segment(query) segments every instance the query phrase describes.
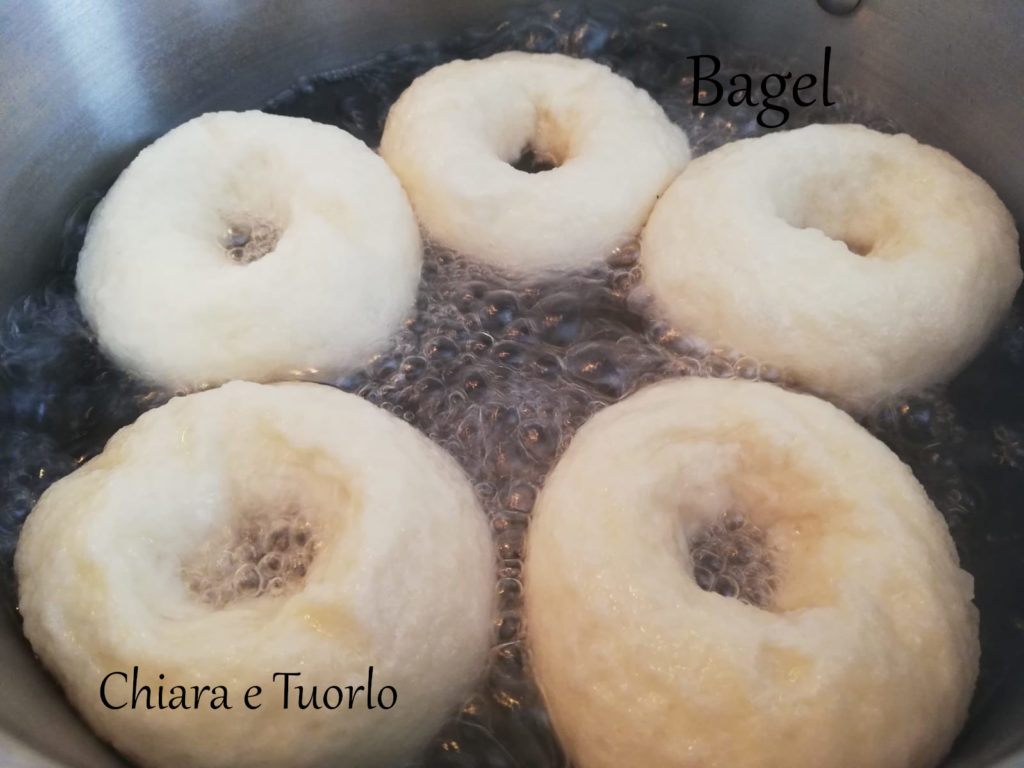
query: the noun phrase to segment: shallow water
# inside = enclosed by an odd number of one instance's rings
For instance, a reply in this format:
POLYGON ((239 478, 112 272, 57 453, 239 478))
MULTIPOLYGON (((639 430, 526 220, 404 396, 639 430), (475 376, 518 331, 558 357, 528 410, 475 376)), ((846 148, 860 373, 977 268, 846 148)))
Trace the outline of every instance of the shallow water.
MULTIPOLYGON (((416 310, 385 351, 335 384, 403 417, 450 451, 468 472, 489 515, 501 559, 495 585, 502 605, 487 680, 414 764, 420 766, 557 766, 565 763, 533 685, 525 671, 520 609, 523 538, 536 494, 561 451, 587 416, 655 380, 682 375, 780 379, 770 364, 710 346, 646 314, 633 249, 626 247, 587 272, 522 281, 433 247, 427 253, 416 310)), ((1024 527, 1016 518, 1024 488, 1024 324, 1017 309, 989 348, 947 389, 890 402, 864 423, 910 464, 949 523, 966 568, 975 574, 982 619, 983 666, 974 708, 981 715, 1005 685, 1004 673, 1022 663, 1024 622, 1024 527)), ((594 57, 648 90, 686 130, 696 155, 735 139, 766 132, 756 122, 756 108, 691 108, 688 55, 712 51, 724 58, 723 80, 736 70, 765 74, 781 65, 723 51, 715 31, 699 20, 664 8, 631 17, 612 9, 587 6, 520 10, 505 20, 435 44, 403 47, 354 66, 303 80, 268 102, 267 110, 338 125, 376 147, 389 105, 415 77, 440 62, 515 49, 594 57)), ((7 608, 14 609, 10 561, 22 520, 46 486, 101 450, 109 435, 170 396, 122 374, 101 355, 73 300, 74 264, 96 196, 84 201, 67 223, 60 266, 46 287, 14 305, 0 335, 0 546, 7 608)), ((883 113, 852 94, 835 91, 836 107, 795 110, 787 128, 811 122, 861 122, 883 130, 894 129, 883 113)), ((728 572, 714 575, 728 586, 728 572)), ((713 540, 703 549, 719 553, 713 540)))

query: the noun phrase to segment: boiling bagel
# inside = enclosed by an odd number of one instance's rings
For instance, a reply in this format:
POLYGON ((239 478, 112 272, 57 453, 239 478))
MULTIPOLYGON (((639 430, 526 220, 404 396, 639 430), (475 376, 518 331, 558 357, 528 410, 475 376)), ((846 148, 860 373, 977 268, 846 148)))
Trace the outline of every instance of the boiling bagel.
POLYGON ((989 186, 945 152, 920 144, 907 135, 884 135, 856 125, 817 125, 729 144, 695 161, 662 196, 643 232, 641 259, 647 284, 665 314, 682 328, 789 370, 802 384, 849 407, 865 410, 890 395, 947 380, 975 355, 1008 309, 1021 280, 1017 236, 1012 217, 989 186))
POLYGON ((340 371, 360 365, 395 330, 412 306, 420 271, 421 245, 415 219, 403 190, 384 162, 357 139, 339 129, 305 120, 253 112, 205 114, 171 131, 142 152, 117 181, 92 217, 77 270, 79 300, 105 351, 125 367, 150 380, 173 387, 189 387, 234 379, 271 380, 301 372, 340 371))
POLYGON ((116 434, 100 455, 46 491, 24 525, 15 560, 25 635, 92 728, 141 766, 392 766, 422 746, 473 686, 485 662, 493 619, 494 559, 488 526, 468 481, 450 457, 402 421, 354 396, 316 384, 261 385, 239 382, 171 401, 116 434), (224 685, 231 710, 210 711, 211 693, 196 710, 130 708, 134 667, 156 704, 159 686, 169 702, 173 686, 194 687, 224 685), (301 708, 295 684, 335 702, 329 687, 366 686, 371 665, 374 683, 351 707, 301 708), (291 701, 285 710, 282 673, 293 673, 291 701), (262 686, 255 710, 243 703, 247 689, 262 686))
POLYGON ((520 271, 577 267, 605 257, 639 231, 658 195, 689 161, 688 140, 649 95, 600 64, 559 55, 508 52, 482 60, 456 61, 429 70, 405 91, 389 112, 381 145, 381 154, 399 176, 427 233, 442 244, 474 258, 520 271), (526 152, 552 168, 531 174, 512 166, 526 152))
POLYGON ((624 766, 766 768, 823 768, 828 766, 931 767, 946 753, 965 718, 979 664, 978 619, 972 600, 972 578, 960 569, 948 529, 907 467, 848 416, 826 402, 761 383, 686 378, 653 386, 598 414, 579 431, 540 493, 528 537, 525 582, 526 628, 533 668, 560 738, 576 766, 591 768, 624 766))

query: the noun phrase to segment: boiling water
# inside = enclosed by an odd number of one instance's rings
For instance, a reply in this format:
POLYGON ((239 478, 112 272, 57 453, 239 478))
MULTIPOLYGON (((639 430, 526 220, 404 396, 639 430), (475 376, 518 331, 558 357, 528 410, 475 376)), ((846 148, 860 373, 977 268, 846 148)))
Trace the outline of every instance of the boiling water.
POLYGON ((194 554, 193 559, 182 566, 182 577, 194 597, 218 609, 238 600, 267 596, 276 597, 300 590, 319 548, 315 527, 296 510, 286 510, 270 514, 264 511, 245 510, 241 519, 220 537, 215 537, 194 554))
MULTIPOLYGON (((517 279, 436 248, 428 248, 415 312, 385 350, 359 371, 334 382, 415 425, 451 452, 466 469, 489 516, 500 557, 495 586, 501 604, 486 680, 413 765, 541 768, 566 764, 525 666, 521 611, 523 539, 543 479, 578 427, 594 412, 659 379, 688 375, 780 380, 771 363, 716 349, 651 315, 640 290, 635 244, 610 255, 607 263, 570 275, 517 279)), ((965 567, 977 577, 977 601, 982 613, 983 668, 975 701, 976 714, 998 699, 1003 671, 1018 662, 1024 624, 1024 579, 1014 566, 1024 558, 1024 533, 1013 515, 1024 494, 1024 325, 1015 311, 989 349, 943 393, 927 393, 888 404, 864 423, 909 463, 949 522, 965 567)), ((441 43, 397 49, 358 65, 304 80, 267 104, 268 111, 336 124, 376 147, 389 106, 416 76, 444 61, 512 49, 566 53, 600 60, 650 92, 685 129, 696 154, 760 132, 754 108, 692 108, 686 55, 713 51, 730 67, 756 74, 779 70, 780 62, 764 62, 724 50, 715 31, 696 19, 663 8, 633 17, 612 9, 536 8, 441 43)), ((111 433, 174 394, 153 389, 120 372, 104 359, 74 302, 74 263, 96 195, 83 203, 67 222, 60 267, 46 288, 13 306, 2 329, 0 375, 0 544, 7 606, 15 605, 10 561, 22 521, 45 487, 100 451, 111 433)), ((300 580, 316 546, 298 519, 288 528, 289 546, 274 538, 225 543, 225 565, 212 556, 184 575, 199 599, 220 605, 240 592, 273 592, 300 580)), ((739 519, 709 527, 690 544, 696 577, 703 587, 769 607, 773 565, 762 534, 739 519)), ((794 109, 788 128, 811 122, 855 121, 891 131, 888 119, 854 96, 837 90, 834 108, 794 109)))

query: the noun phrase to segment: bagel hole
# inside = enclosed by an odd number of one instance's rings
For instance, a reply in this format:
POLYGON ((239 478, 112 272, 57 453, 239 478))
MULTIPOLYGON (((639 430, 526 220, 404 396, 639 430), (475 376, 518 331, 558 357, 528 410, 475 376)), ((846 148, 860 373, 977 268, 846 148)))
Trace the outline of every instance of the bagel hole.
POLYGON ((238 220, 229 223, 225 232, 221 238, 221 244, 230 260, 237 264, 244 265, 257 261, 273 251, 276 247, 280 237, 280 229, 269 221, 261 220, 238 220))
POLYGON ((314 527, 307 518, 297 511, 290 510, 278 515, 262 513, 242 515, 235 525, 214 543, 210 542, 182 568, 181 577, 193 599, 217 609, 244 599, 284 596, 302 589, 319 547, 314 527))
POLYGON ((857 240, 851 237, 843 238, 833 238, 830 239, 837 239, 845 244, 848 250, 857 255, 864 257, 869 255, 874 248, 874 244, 869 242, 857 240))
POLYGON ((868 191, 830 174, 807 179, 789 195, 784 195, 776 204, 777 212, 786 223, 797 229, 817 230, 833 241, 843 244, 850 253, 863 257, 871 256, 881 236, 894 226, 889 215, 878 210, 878 200, 868 191))
POLYGON ((841 227, 830 226, 830 222, 820 222, 816 221, 810 222, 787 219, 788 223, 797 228, 809 230, 817 230, 831 240, 842 244, 852 253, 861 257, 866 257, 870 256, 875 247, 874 238, 864 233, 851 232, 841 227))
POLYGON ((527 144, 520 153, 518 159, 511 163, 512 167, 519 171, 531 174, 539 173, 555 169, 560 165, 555 158, 541 153, 531 144, 527 144))
POLYGON ((699 529, 688 541, 694 579, 701 589, 739 600, 754 607, 769 610, 773 608, 776 587, 772 555, 765 532, 739 514, 729 513, 699 529))

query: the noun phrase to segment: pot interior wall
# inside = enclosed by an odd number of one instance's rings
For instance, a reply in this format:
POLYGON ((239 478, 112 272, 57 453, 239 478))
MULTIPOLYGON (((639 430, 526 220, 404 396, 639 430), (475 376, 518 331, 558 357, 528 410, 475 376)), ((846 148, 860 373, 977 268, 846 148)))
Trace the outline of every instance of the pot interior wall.
MULTIPOLYGON (((86 192, 107 186, 137 150, 170 128, 205 110, 256 107, 303 75, 334 68, 399 44, 437 38, 498 16, 513 3, 494 0, 255 0, 231 3, 143 0, 21 0, 0 5, 0 232, 0 309, 37 283, 56 258, 63 221, 86 192)), ((1018 95, 1024 88, 1024 5, 1016 0, 990 0, 976 4, 937 4, 921 0, 864 0, 854 14, 830 16, 813 0, 681 0, 656 11, 673 26, 712 29, 728 45, 796 62, 810 72, 819 68, 824 46, 832 46, 832 79, 885 106, 896 123, 923 141, 947 149, 990 182, 1020 221, 1024 221, 1024 172, 1015 164, 1024 140, 1018 95)), ((75 716, 22 641, 16 618, 4 611, 0 631, 0 763, 9 766, 61 765, 93 768, 122 765, 75 716)), ((1015 765, 1013 753, 1024 750, 1024 643, 1019 635, 1000 652, 1000 684, 980 702, 949 766, 1015 765)), ((1010 573, 1006 585, 1024 589, 1013 562, 996 563, 994 579, 1010 573)), ((651 2, 624 0, 621 4, 641 9, 651 2)))

